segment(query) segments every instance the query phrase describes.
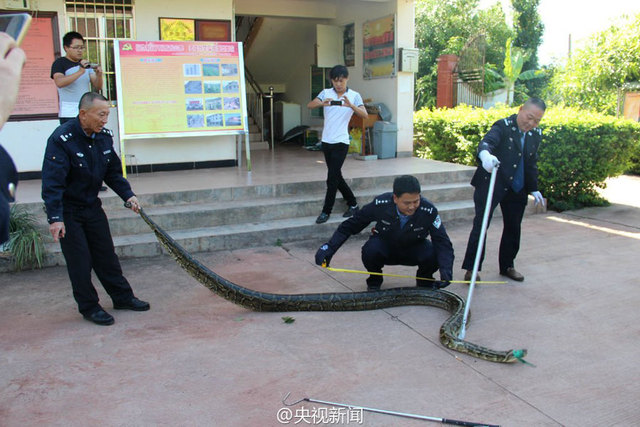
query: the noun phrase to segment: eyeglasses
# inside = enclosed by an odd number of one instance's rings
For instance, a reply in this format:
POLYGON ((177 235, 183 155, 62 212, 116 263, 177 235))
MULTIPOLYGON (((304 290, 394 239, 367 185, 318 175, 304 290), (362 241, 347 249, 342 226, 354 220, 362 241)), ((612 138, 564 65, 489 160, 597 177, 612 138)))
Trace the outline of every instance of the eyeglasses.
POLYGON ((69 46, 70 49, 79 50, 85 50, 85 46, 69 46))

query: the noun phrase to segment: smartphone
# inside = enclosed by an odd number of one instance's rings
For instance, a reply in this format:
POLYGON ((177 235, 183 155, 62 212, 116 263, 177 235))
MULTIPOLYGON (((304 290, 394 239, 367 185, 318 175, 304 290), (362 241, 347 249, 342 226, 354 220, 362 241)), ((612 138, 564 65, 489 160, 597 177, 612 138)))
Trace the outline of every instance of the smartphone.
POLYGON ((32 19, 31 15, 24 13, 20 13, 18 14, 0 14, 0 31, 8 34, 20 45, 30 25, 32 19))
POLYGON ((341 106, 343 104, 341 100, 332 100, 331 102, 330 100, 330 105, 337 106, 341 106))

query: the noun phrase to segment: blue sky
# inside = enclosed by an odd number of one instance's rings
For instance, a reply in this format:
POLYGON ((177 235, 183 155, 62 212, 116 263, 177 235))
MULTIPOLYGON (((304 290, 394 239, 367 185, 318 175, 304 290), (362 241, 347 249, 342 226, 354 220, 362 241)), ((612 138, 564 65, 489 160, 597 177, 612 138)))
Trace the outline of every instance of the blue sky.
MULTIPOLYGON (((554 58, 562 60, 567 57, 569 36, 571 36, 573 50, 579 48, 581 43, 591 35, 607 28, 614 23, 615 19, 625 14, 632 16, 640 12, 640 0, 541 0, 538 10, 545 26, 545 31, 543 37, 543 42, 538 51, 539 63, 543 65, 554 62, 554 58)), ((481 7, 485 7, 500 1, 508 16, 510 12, 510 0, 480 0, 481 7)))

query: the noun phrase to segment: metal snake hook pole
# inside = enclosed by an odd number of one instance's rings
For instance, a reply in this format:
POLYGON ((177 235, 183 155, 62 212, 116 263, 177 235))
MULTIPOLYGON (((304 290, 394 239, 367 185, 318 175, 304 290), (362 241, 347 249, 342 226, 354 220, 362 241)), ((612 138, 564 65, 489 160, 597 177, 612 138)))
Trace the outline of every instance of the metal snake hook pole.
POLYGON ((471 279, 461 327, 458 336, 459 339, 464 339, 466 332, 466 326, 468 319, 469 312, 479 266, 482 252, 484 248, 485 239, 492 202, 496 178, 499 164, 492 169, 485 209, 481 227, 481 230, 476 253, 471 279))
POLYGON ((439 422, 445 424, 458 425, 472 427, 501 427, 498 425, 489 424, 472 422, 456 420, 438 417, 433 417, 385 410, 340 403, 324 401, 310 398, 303 398, 291 403, 287 403, 286 400, 291 393, 287 393, 285 397, 283 398, 282 403, 287 406, 293 406, 304 401, 332 406, 341 407, 352 409, 357 409, 365 411, 415 419, 439 422))

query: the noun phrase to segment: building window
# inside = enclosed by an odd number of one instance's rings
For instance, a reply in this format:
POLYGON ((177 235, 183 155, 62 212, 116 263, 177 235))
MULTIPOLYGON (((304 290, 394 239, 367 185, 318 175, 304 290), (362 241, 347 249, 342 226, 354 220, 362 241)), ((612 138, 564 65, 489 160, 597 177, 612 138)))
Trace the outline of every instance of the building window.
POLYGON ((112 101, 116 99, 115 68, 113 41, 117 39, 134 39, 133 0, 97 0, 93 1, 65 0, 69 31, 76 31, 84 36, 86 48, 85 56, 90 62, 100 64, 104 72, 103 95, 112 101))

